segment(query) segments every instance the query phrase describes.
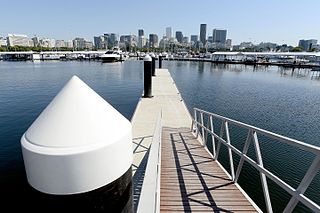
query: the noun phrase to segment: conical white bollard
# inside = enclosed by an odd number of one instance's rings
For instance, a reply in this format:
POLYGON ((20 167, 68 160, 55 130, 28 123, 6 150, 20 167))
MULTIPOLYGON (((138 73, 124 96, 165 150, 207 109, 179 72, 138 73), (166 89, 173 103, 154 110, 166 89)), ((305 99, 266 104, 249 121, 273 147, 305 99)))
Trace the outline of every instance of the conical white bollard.
MULTIPOLYGON (((31 186, 39 191, 47 194, 60 195, 68 195, 88 192, 111 184, 115 184, 119 178, 126 176, 126 182, 131 174, 132 157, 132 140, 131 123, 94 91, 76 76, 73 76, 70 80, 45 109, 33 123, 22 137, 21 141, 23 157, 28 181, 31 186)), ((120 183, 122 186, 130 183, 120 183)))

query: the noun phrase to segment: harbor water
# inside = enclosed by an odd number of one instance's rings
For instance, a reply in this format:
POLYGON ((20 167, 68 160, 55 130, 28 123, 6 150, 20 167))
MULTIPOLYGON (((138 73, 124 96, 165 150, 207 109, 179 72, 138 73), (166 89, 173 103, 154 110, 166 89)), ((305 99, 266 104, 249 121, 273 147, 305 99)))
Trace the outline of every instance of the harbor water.
MULTIPOLYGON (((274 66, 217 65, 203 62, 163 61, 163 67, 168 68, 190 111, 195 107, 228 117, 280 134, 312 144, 320 146, 320 80, 312 79, 310 70, 296 70, 279 68, 274 66)), ((122 63, 80 62, 69 61, 65 62, 58 61, 38 62, 8 62, 0 61, 0 181, 1 191, 5 198, 5 204, 18 203, 27 198, 32 200, 32 191, 26 180, 20 145, 20 138, 32 122, 73 75, 77 75, 126 117, 130 120, 143 89, 143 61, 130 60, 122 63)), ((310 165, 313 155, 266 138, 259 138, 265 166, 291 185, 296 188, 310 165)), ((240 175, 240 184, 260 207, 264 208, 264 201, 259 177, 257 172, 247 164, 240 175)), ((267 181, 270 187, 271 199, 275 212, 281 212, 290 198, 285 192, 270 181, 267 181)), ((237 148, 242 149, 246 134, 243 130, 230 126, 231 141, 237 148)), ((318 174, 305 194, 311 197, 316 203, 320 204, 320 175, 318 174)), ((222 150, 220 160, 224 166, 228 169, 228 159, 226 155, 226 150, 222 150)), ((308 211, 302 205, 295 210, 299 212, 308 211)), ((235 158, 235 167, 239 159, 235 158)))

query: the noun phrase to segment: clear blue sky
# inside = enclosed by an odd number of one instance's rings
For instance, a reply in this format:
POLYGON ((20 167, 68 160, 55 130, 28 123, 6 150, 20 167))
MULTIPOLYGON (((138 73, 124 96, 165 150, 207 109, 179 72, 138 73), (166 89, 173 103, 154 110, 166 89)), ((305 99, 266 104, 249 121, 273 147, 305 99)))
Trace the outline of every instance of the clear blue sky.
POLYGON ((320 40, 320 0, 201 0, 148 0, 138 0, 134 1, 126 0, 94 0, 90 1, 80 0, 21 0, 11 1, 7 0, 1 2, 0 23, 0 36, 5 36, 9 33, 17 33, 26 34, 30 37, 34 35, 58 39, 72 39, 77 36, 92 40, 94 35, 98 35, 108 32, 114 32, 118 34, 137 34, 138 28, 144 28, 145 34, 156 33, 161 37, 165 32, 165 27, 169 26, 173 27, 173 33, 177 30, 181 30, 184 35, 199 34, 200 23, 207 23, 207 35, 212 33, 212 29, 217 28, 228 29, 228 38, 233 39, 233 44, 237 44, 243 41, 251 41, 255 43, 266 41, 291 44, 296 46, 299 39, 305 39, 314 38, 320 40))

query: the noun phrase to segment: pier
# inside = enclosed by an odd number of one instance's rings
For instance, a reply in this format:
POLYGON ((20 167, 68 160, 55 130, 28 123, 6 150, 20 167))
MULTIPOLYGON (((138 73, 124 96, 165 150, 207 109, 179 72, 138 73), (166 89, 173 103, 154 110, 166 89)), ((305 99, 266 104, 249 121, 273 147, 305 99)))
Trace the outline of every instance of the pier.
POLYGON ((188 111, 184 102, 176 86, 167 69, 156 69, 156 77, 153 77, 153 98, 141 98, 138 104, 132 120, 133 134, 133 150, 134 154, 133 167, 133 173, 134 193, 135 204, 139 206, 138 212, 151 212, 153 207, 152 203, 156 205, 157 201, 161 212, 173 211, 183 211, 187 212, 196 211, 236 211, 259 212, 260 210, 243 191, 229 178, 227 174, 204 146, 201 139, 194 134, 191 130, 192 118, 188 111), (145 186, 158 188, 158 194, 153 197, 148 195, 150 190, 144 190, 145 186), (155 161, 160 161, 154 165, 159 165, 159 171, 155 173, 148 173, 153 168, 147 166, 155 161), (160 150, 151 150, 158 144, 160 150), (158 181, 153 181, 154 185, 147 183, 153 179, 158 181), (163 128, 158 128, 160 123, 163 128), (159 130, 161 134, 157 134, 159 130))
POLYGON ((133 130, 133 187, 134 211, 139 213, 148 212, 247 212, 263 212, 241 187, 238 182, 244 163, 248 163, 259 172, 260 179, 265 205, 265 211, 269 213, 273 211, 267 180, 272 181, 287 192, 292 197, 282 212, 291 213, 300 202, 313 211, 320 212, 320 206, 308 198, 304 194, 320 169, 320 147, 315 146, 237 121, 196 108, 191 116, 168 70, 164 69, 156 69, 156 76, 152 78, 152 97, 140 99, 131 122, 133 130), (264 166, 259 137, 266 137, 313 154, 314 158, 298 187, 294 188, 264 166), (242 151, 236 148, 230 138, 229 124, 244 129, 248 134, 242 151), (225 146, 228 150, 229 172, 219 163, 218 158, 221 146, 225 146), (251 144, 254 148, 255 154, 257 159, 255 160, 246 155, 251 144), (235 168, 233 155, 238 155, 240 159, 239 164, 235 168), (213 127, 220 123, 219 132, 213 127), (208 148, 208 143, 212 143, 212 152, 208 148))

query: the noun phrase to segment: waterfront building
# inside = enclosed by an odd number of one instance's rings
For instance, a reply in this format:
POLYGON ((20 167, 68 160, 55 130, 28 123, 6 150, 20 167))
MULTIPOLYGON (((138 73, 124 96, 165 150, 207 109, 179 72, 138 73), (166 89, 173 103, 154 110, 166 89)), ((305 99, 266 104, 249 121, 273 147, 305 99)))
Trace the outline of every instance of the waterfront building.
POLYGON ((182 43, 183 35, 181 31, 176 31, 176 38, 179 43, 182 43))
POLYGON ((147 42, 147 38, 146 38, 143 36, 139 36, 138 39, 138 45, 137 43, 138 48, 142 48, 146 47, 147 42))
POLYGON ((34 48, 35 47, 39 47, 40 45, 40 38, 36 36, 32 38, 34 48))
POLYGON ((227 39, 226 41, 226 45, 225 45, 228 50, 229 48, 229 51, 232 47, 232 39, 227 39))
POLYGON ((205 24, 201 24, 200 27, 200 40, 204 46, 206 43, 206 33, 207 25, 205 24))
POLYGON ((108 45, 115 46, 117 45, 118 41, 117 35, 115 33, 111 33, 108 39, 108 45))
POLYGON ((30 46, 29 39, 27 36, 28 35, 16 34, 8 34, 7 41, 7 45, 10 46, 26 46, 26 47, 30 46))
POLYGON ((189 42, 189 37, 186 36, 182 38, 182 43, 184 44, 188 44, 189 42))
POLYGON ((85 41, 85 49, 88 50, 92 50, 93 48, 93 42, 91 41, 85 41))
POLYGON ((131 48, 129 47, 137 47, 137 39, 135 35, 123 35, 121 36, 120 37, 120 44, 121 42, 123 46, 124 45, 127 49, 127 47, 131 48))
POLYGON ((215 43, 224 44, 226 43, 227 31, 228 30, 225 30, 213 29, 212 42, 215 43))
POLYGON ((198 35, 191 35, 191 42, 192 42, 196 43, 198 40, 198 35))
POLYGON ((272 51, 276 50, 277 45, 278 46, 276 43, 266 42, 262 42, 256 47, 260 50, 258 51, 272 51))
POLYGON ((138 36, 141 37, 139 36, 144 36, 144 30, 143 29, 139 29, 138 32, 138 36))
POLYGON ((102 49, 106 49, 105 41, 105 37, 103 36, 94 36, 94 44, 95 48, 99 50, 100 48, 100 50, 102 49))
POLYGON ((55 47, 55 39, 43 38, 41 39, 40 40, 40 46, 42 47, 51 48, 55 47))
POLYGON ((4 47, 7 46, 7 40, 5 38, 1 37, 0 38, 0 47, 4 47))
POLYGON ((75 38, 73 41, 73 47, 77 50, 85 49, 85 39, 83 38, 75 38))
POLYGON ((302 48, 305 51, 309 51, 317 45, 317 40, 315 39, 311 39, 307 40, 299 40, 299 42, 298 46, 302 48))
POLYGON ((239 46, 239 50, 242 50, 248 48, 253 48, 254 46, 255 45, 251 42, 241 42, 239 46))
POLYGON ((169 40, 165 35, 163 39, 162 38, 159 44, 159 47, 164 49, 167 48, 173 48, 171 47, 175 46, 179 45, 179 43, 176 38, 172 37, 169 40))
POLYGON ((65 42, 65 47, 69 48, 73 48, 73 41, 71 40, 69 40, 65 42))
POLYGON ((158 36, 155 34, 149 34, 149 47, 153 48, 157 48, 158 46, 158 36))
POLYGON ((63 40, 56 40, 55 42, 55 46, 56 48, 60 48, 65 47, 65 41, 63 40))
POLYGON ((169 40, 172 36, 172 28, 171 27, 167 27, 166 30, 166 36, 169 40))
POLYGON ((117 46, 118 44, 118 39, 116 34, 114 33, 106 33, 104 34, 105 40, 105 46, 109 48, 114 47, 112 46, 117 46))

